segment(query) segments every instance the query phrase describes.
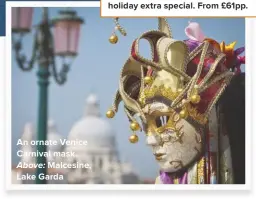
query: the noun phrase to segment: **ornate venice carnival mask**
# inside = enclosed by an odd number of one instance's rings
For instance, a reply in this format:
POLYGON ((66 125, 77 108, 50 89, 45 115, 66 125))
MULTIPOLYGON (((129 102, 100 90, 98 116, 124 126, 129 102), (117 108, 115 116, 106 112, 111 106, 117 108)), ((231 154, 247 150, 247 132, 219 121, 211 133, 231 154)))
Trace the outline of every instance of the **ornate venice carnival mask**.
MULTIPOLYGON (((218 100, 225 88, 229 83, 234 73, 231 69, 226 66, 226 55, 215 41, 211 39, 204 38, 200 32, 187 30, 193 36, 200 38, 198 41, 192 40, 180 41, 173 38, 170 28, 167 22, 164 18, 159 18, 158 21, 159 26, 158 30, 152 30, 144 33, 133 42, 131 46, 131 53, 124 65, 121 72, 119 83, 119 87, 116 94, 113 105, 107 113, 107 117, 112 118, 118 110, 119 103, 123 101, 125 111, 131 124, 130 128, 133 132, 130 138, 130 142, 134 143, 138 141, 138 136, 134 133, 139 130, 143 130, 147 135, 146 139, 147 144, 152 147, 155 158, 159 164, 162 171, 169 172, 177 172, 188 167, 199 158, 203 151, 205 138, 204 134, 210 111, 218 100), (151 47, 152 58, 148 59, 142 56, 140 51, 139 44, 142 39, 147 40, 151 47)), ((127 33, 121 27, 116 19, 117 28, 124 36, 127 33)), ((116 43, 118 39, 114 34, 110 39, 110 43, 116 43)))

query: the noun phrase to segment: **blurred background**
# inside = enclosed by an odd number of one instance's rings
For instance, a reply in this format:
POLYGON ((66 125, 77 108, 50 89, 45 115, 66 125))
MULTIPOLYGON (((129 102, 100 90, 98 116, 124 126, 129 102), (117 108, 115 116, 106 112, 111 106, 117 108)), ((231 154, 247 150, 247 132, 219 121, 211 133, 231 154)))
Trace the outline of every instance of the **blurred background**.
MULTIPOLYGON (((48 102, 48 139, 57 140, 64 138, 71 140, 79 139, 88 141, 88 145, 84 147, 70 148, 59 145, 47 148, 52 151, 65 151, 72 150, 79 154, 78 159, 67 158, 61 159, 51 159, 47 161, 64 162, 89 162, 92 168, 90 171, 83 169, 49 169, 48 173, 62 173, 65 177, 63 181, 51 181, 47 183, 67 183, 74 184, 78 183, 109 184, 124 184, 153 183, 159 171, 153 155, 145 143, 145 135, 141 132, 139 136, 139 143, 131 144, 128 139, 131 134, 128 120, 121 107, 113 120, 106 120, 105 113, 112 104, 118 85, 119 77, 121 68, 129 56, 131 45, 134 39, 149 30, 157 29, 157 18, 137 19, 120 19, 120 23, 127 31, 127 37, 119 36, 119 42, 114 45, 109 43, 108 39, 111 35, 115 26, 112 19, 100 18, 100 8, 73 8, 85 22, 81 27, 78 49, 78 55, 71 66, 67 81, 63 86, 57 85, 51 77, 50 80, 48 102)), ((12 59, 12 149, 13 183, 34 183, 30 181, 16 181, 16 172, 34 173, 34 169, 17 169, 16 165, 21 161, 26 162, 35 162, 35 158, 27 157, 21 159, 17 156, 17 152, 20 148, 17 144, 18 139, 35 140, 39 106, 37 76, 38 68, 36 64, 32 72, 27 73, 20 70, 13 54, 12 59)), ((177 19, 172 18, 168 19, 174 38, 180 40, 187 39, 184 30, 190 20, 198 22, 206 36, 222 42, 230 43, 237 40, 237 47, 245 46, 245 20, 241 18, 218 18, 214 19, 208 18, 183 18, 177 19)), ((29 57, 32 53, 33 31, 23 38, 24 52, 29 57)), ((37 24, 41 21, 42 8, 34 8, 32 24, 37 24)), ((150 57, 150 47, 144 43, 141 47, 144 56, 150 57)), ((49 8, 49 17, 52 18, 58 15, 59 8, 49 8)), ((36 150, 31 146, 23 146, 22 151, 31 151, 36 150)))

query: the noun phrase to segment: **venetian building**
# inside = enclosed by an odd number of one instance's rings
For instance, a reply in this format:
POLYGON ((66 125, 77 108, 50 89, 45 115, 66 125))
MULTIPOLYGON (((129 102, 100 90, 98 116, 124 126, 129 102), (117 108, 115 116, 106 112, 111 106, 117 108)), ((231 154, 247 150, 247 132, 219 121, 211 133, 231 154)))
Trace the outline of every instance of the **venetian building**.
MULTIPOLYGON (((50 162, 59 162, 64 160, 62 158, 53 155, 54 152, 62 152, 64 148, 64 146, 62 146, 60 140, 63 137, 57 132, 57 128, 55 123, 53 120, 49 120, 48 123, 48 129, 47 140, 56 141, 57 143, 57 145, 51 145, 47 146, 47 150, 49 153, 49 157, 47 157, 47 161, 50 162)), ((29 152, 35 152, 36 150, 36 146, 31 145, 31 141, 35 141, 36 139, 36 134, 32 124, 31 123, 27 123, 24 128, 23 134, 21 138, 22 141, 27 141, 28 143, 28 145, 22 145, 21 149, 20 150, 24 152, 24 154, 28 153, 29 152)), ((21 159, 22 162, 31 163, 35 163, 35 161, 36 161, 34 157, 26 155, 24 155, 21 159)))
MULTIPOLYGON (((110 124, 106 120, 101 117, 100 112, 99 101, 96 95, 92 94, 87 98, 83 116, 81 119, 74 124, 72 128, 68 137, 69 140, 83 140, 88 142, 87 146, 73 147, 67 147, 66 150, 75 152, 76 158, 71 157, 66 161, 71 162, 88 163, 91 165, 91 169, 74 169, 68 173, 68 179, 69 183, 80 183, 103 184, 116 184, 123 183, 124 179, 123 166, 119 159, 118 151, 116 146, 115 133, 110 124)), ((136 179, 135 182, 130 183, 136 183, 136 179)), ((132 175, 132 172, 129 173, 132 175)))
POLYGON ((58 133, 56 124, 55 123, 53 120, 49 120, 48 123, 48 132, 47 139, 53 141, 57 143, 56 145, 49 145, 47 148, 49 152, 48 162, 54 162, 59 163, 66 160, 64 159, 66 158, 59 157, 61 156, 54 155, 54 152, 60 152, 64 151, 65 146, 61 145, 61 139, 63 139, 61 135, 58 133))
MULTIPOLYGON (((47 158, 47 162, 64 163, 70 163, 89 164, 92 169, 84 168, 63 169, 59 168, 53 169, 48 169, 48 174, 64 174, 64 180, 55 180, 49 181, 46 183, 55 184, 67 184, 65 183, 74 184, 134 184, 139 183, 139 178, 132 166, 129 162, 121 162, 117 148, 115 137, 115 133, 110 124, 100 116, 100 110, 99 101, 95 94, 90 94, 86 101, 83 115, 79 121, 75 122, 67 138, 70 141, 74 141, 78 140, 87 141, 87 146, 79 145, 61 145, 60 139, 65 139, 58 132, 56 124, 53 120, 48 120, 48 129, 47 140, 56 141, 58 145, 51 145, 47 147, 47 151, 51 156, 47 158), (63 157, 53 156, 54 152, 75 152, 75 157, 63 157)), ((21 183, 26 184, 30 184, 35 182, 29 181, 17 181, 16 176, 17 174, 35 173, 35 169, 16 169, 15 166, 12 170, 13 177, 12 178, 13 183, 17 184, 21 183)), ((23 134, 21 139, 29 142, 32 140, 36 140, 35 133, 32 124, 29 123, 25 125, 23 134)), ((24 146, 20 149, 25 152, 31 152, 36 151, 36 147, 30 145, 24 146)), ((18 161, 29 163, 35 163, 36 159, 29 157, 23 157, 18 161)))
MULTIPOLYGON (((30 153, 34 151, 35 151, 35 147, 31 145, 31 141, 34 140, 35 140, 35 134, 34 129, 32 123, 26 123, 23 130, 23 133, 20 139, 22 143, 21 147, 19 148, 19 152, 30 153)), ((21 176, 23 174, 33 174, 34 172, 34 170, 30 169, 26 169, 13 167, 12 170, 12 179, 11 179, 13 184, 23 184, 30 183, 30 181, 23 181, 19 180, 17 176, 21 176)), ((35 157, 32 157, 28 155, 24 155, 20 158, 19 162, 26 163, 26 164, 35 163, 36 160, 35 157)), ((18 155, 17 156, 18 158, 18 155)))
MULTIPOLYGON (((25 142, 29 143, 25 145, 25 144, 20 147, 20 151, 24 152, 23 153, 23 155, 20 159, 19 162, 30 164, 32 164, 36 163, 36 158, 31 155, 25 155, 36 151, 37 149, 35 145, 31 145, 31 141, 35 141, 36 139, 36 132, 34 129, 33 125, 31 123, 27 123, 24 128, 23 133, 21 137, 21 140, 24 144, 25 142)), ((48 123, 48 127, 47 140, 56 141, 58 145, 51 145, 47 146, 47 151, 49 155, 49 157, 47 157, 47 162, 54 162, 58 163, 62 161, 65 161, 65 159, 55 155, 54 157, 53 153, 56 152, 61 152, 64 150, 64 146, 62 146, 60 140, 63 137, 58 133, 57 128, 55 123, 53 120, 49 120, 48 123)), ((17 176, 25 175, 27 174, 31 175, 35 174, 35 169, 31 168, 18 168, 14 167, 12 170, 12 182, 15 184, 31 184, 35 182, 30 180, 25 180, 23 181, 17 180, 17 176)), ((59 184, 66 183, 65 169, 48 169, 48 173, 49 175, 60 174, 64 174, 64 180, 51 180, 47 182, 50 184, 59 184)))
MULTIPOLYGON (((25 143, 26 140, 27 144, 23 144, 20 149, 21 151, 25 153, 29 153, 35 151, 35 146, 32 146, 31 143, 32 140, 35 140, 35 133, 34 128, 32 124, 33 123, 29 123, 25 124, 23 133, 21 139, 22 143, 25 143)), ((23 155, 21 158, 21 162, 30 163, 34 163, 36 158, 28 155, 23 155)))

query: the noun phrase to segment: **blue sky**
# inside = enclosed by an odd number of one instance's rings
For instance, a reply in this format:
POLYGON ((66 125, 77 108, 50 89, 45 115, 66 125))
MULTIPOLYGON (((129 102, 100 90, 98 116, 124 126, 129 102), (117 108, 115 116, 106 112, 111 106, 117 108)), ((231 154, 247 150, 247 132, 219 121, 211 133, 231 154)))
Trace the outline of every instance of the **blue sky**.
MULTIPOLYGON (((79 54, 73 63, 69 74, 67 83, 63 86, 57 85, 52 78, 50 79, 49 94, 49 118, 53 119, 57 124, 59 133, 66 137, 74 123, 82 117, 86 98, 92 90, 100 98, 102 116, 105 117, 105 112, 113 102, 113 98, 118 85, 120 70, 124 63, 128 57, 132 41, 146 31, 154 29, 157 29, 157 18, 139 19, 120 19, 120 23, 125 27, 128 33, 126 37, 120 36, 118 44, 112 45, 107 41, 112 32, 114 27, 112 19, 106 19, 100 18, 99 8, 76 8, 78 15, 85 19, 85 24, 82 26, 79 47, 79 54)), ((37 66, 29 73, 22 72, 18 67, 13 56, 12 59, 12 131, 13 154, 15 152, 17 139, 21 136, 25 122, 32 122, 35 126, 37 121, 38 103, 37 66)), ((114 119, 109 120, 115 130, 118 148, 121 157, 131 162, 138 173, 143 177, 147 177, 154 178, 158 172, 158 167, 150 150, 145 144, 145 137, 141 132, 139 144, 134 145, 130 144, 128 140, 130 134, 128 121, 121 108, 114 119)), ((192 18, 192 21, 199 22, 206 36, 228 43, 237 40, 237 48, 245 45, 245 19, 227 19, 220 18, 214 19, 200 19, 192 18)), ((177 39, 186 39, 184 29, 187 25, 190 19, 186 18, 177 19, 171 18, 167 20, 171 26, 174 38, 177 39)), ((32 39, 32 33, 23 40, 25 55, 31 55, 32 39)), ((37 24, 41 17, 41 8, 35 8, 34 13, 33 24, 37 24)), ((49 8, 50 17, 54 17, 58 14, 59 8, 49 8)), ((144 45, 145 56, 148 48, 144 45)))

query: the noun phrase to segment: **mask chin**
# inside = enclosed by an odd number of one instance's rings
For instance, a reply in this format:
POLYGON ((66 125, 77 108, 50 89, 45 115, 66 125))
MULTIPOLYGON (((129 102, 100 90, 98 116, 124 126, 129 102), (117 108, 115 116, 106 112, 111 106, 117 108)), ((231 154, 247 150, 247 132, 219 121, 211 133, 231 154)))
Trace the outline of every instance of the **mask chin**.
POLYGON ((160 170, 164 172, 171 173, 177 172, 182 169, 176 169, 172 167, 161 167, 160 165, 160 170))
POLYGON ((166 157, 161 161, 157 161, 160 166, 161 170, 165 171, 166 172, 179 172, 180 170, 188 168, 199 159, 202 153, 204 144, 204 139, 200 136, 204 134, 204 133, 203 129, 197 128, 186 120, 182 119, 181 123, 184 127, 183 128, 183 134, 181 138, 181 143, 180 140, 174 141, 172 140, 164 142, 161 146, 158 146, 164 148, 166 152, 166 157))
POLYGON ((147 117, 147 128, 149 132, 157 132, 153 135, 160 138, 157 144, 157 147, 160 152, 162 147, 166 153, 164 159, 160 160, 156 160, 158 163, 162 171, 169 172, 178 172, 188 167, 197 161, 202 153, 203 149, 204 141, 203 137, 204 133, 204 129, 201 125, 197 125, 189 118, 184 119, 180 117, 178 113, 174 110, 169 108, 167 104, 161 101, 153 101, 145 107, 143 111, 147 110, 146 119, 147 117), (167 139, 166 136, 170 136, 167 139), (168 132, 172 131, 173 133, 168 132))

